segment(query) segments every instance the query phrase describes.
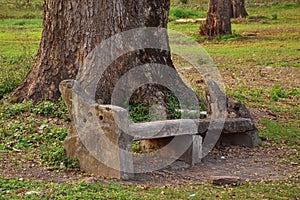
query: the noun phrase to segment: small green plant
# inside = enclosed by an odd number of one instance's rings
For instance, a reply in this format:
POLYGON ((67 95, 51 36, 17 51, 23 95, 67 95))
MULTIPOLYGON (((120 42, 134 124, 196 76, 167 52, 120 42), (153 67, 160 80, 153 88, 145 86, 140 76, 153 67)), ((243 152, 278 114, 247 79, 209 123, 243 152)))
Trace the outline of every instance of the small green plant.
POLYGON ((35 134, 35 130, 36 124, 34 120, 30 120, 21 122, 22 121, 13 120, 15 121, 5 122, 1 122, 3 123, 0 127, 0 133, 1 137, 0 142, 0 150, 3 151, 9 151, 15 149, 20 150, 24 150, 30 148, 31 148, 41 140, 42 139, 35 134))
POLYGON ((240 34, 224 34, 226 35, 222 35, 217 37, 216 38, 217 41, 228 40, 235 40, 239 38, 242 38, 242 35, 240 34))
POLYGON ((58 146, 59 145, 54 145, 46 148, 40 156, 42 163, 46 164, 49 168, 56 169, 60 169, 62 170, 68 168, 79 168, 79 164, 78 159, 74 158, 74 159, 67 157, 64 149, 62 145, 58 146))
POLYGON ((54 126, 50 126, 44 125, 45 128, 40 131, 43 135, 43 139, 44 141, 40 144, 39 148, 40 152, 39 154, 42 161, 44 163, 48 166, 52 168, 56 168, 61 169, 73 167, 78 167, 78 160, 76 159, 71 159, 67 157, 66 156, 65 151, 63 147, 63 142, 66 137, 68 133, 68 131, 64 128, 58 128, 54 126))
POLYGON ((291 91, 287 92, 289 93, 287 94, 297 98, 300 98, 300 88, 292 88, 291 91))
POLYGON ((32 109, 33 112, 37 114, 43 115, 45 116, 54 115, 54 114, 56 110, 56 104, 52 103, 54 102, 46 101, 44 101, 40 103, 32 109))
POLYGON ((278 19, 278 15, 275 13, 271 15, 271 19, 273 20, 277 20, 278 19))
MULTIPOLYGON (((173 93, 168 93, 166 97, 166 115, 166 119, 181 119, 183 113, 185 117, 190 118, 194 118, 198 116, 199 118, 200 114, 200 113, 195 111, 194 113, 193 110, 206 110, 206 103, 204 102, 200 102, 198 106, 199 107, 191 107, 185 108, 186 110, 181 109, 179 101, 173 93)), ((139 103, 130 104, 129 107, 129 113, 131 121, 135 123, 140 122, 146 122, 150 121, 161 120, 162 116, 158 116, 154 113, 151 113, 149 106, 142 102, 137 102, 139 103)))
POLYGON ((45 116, 54 116, 61 119, 68 120, 68 111, 66 106, 63 100, 61 99, 59 99, 56 103, 48 101, 44 101, 38 104, 31 109, 31 110, 33 113, 45 116))
POLYGON ((259 22, 262 24, 268 24, 269 22, 269 20, 268 19, 264 19, 259 22))
POLYGON ((0 108, 0 119, 7 119, 15 117, 17 115, 19 115, 26 112, 29 112, 34 106, 32 101, 25 101, 22 103, 16 104, 12 104, 3 101, 2 107, 1 105, 0 108))
POLYGON ((141 147, 140 141, 134 141, 132 144, 132 151, 135 153, 141 153, 142 152, 141 147))
POLYGON ((167 108, 168 118, 171 119, 179 119, 181 116, 181 112, 178 111, 179 108, 180 110, 180 105, 179 101, 175 96, 174 94, 170 93, 167 96, 167 108))
POLYGON ((286 90, 282 89, 280 84, 278 83, 276 84, 275 84, 269 92, 270 98, 275 101, 278 101, 283 98, 287 98, 288 96, 288 92, 286 90))
POLYGON ((136 102, 138 103, 130 104, 129 107, 129 112, 130 120, 135 123, 140 122, 144 122, 151 121, 151 117, 149 113, 149 109, 147 105, 145 103, 141 102, 136 102))

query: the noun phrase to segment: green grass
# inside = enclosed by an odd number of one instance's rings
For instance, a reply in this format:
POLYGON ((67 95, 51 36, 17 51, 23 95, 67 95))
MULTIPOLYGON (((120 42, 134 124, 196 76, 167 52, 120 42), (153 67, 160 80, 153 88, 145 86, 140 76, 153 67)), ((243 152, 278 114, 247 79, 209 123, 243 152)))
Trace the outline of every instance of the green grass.
MULTIPOLYGON (((292 5, 295 5, 288 9, 282 9, 280 4, 273 7, 266 6, 258 9, 250 7, 248 10, 250 16, 265 16, 270 18, 276 12, 279 20, 269 20, 266 24, 259 22, 249 22, 238 24, 232 24, 232 28, 234 35, 238 36, 247 34, 248 33, 258 32, 256 37, 253 38, 249 37, 245 37, 238 41, 235 36, 233 40, 219 40, 208 43, 206 42, 202 44, 212 56, 224 57, 233 61, 243 57, 242 61, 248 64, 259 65, 264 65, 275 64, 282 65, 281 62, 289 66, 299 66, 299 44, 294 41, 299 41, 299 29, 295 28, 300 26, 300 8, 297 3, 292 5)), ((206 41, 206 39, 199 36, 199 24, 176 24, 172 22, 169 24, 169 28, 183 33, 192 37, 194 37, 200 41, 206 41)))
POLYGON ((40 42, 42 29, 42 19, 5 19, 0 21, 0 100, 6 94, 10 93, 13 89, 20 85, 28 73, 31 67, 33 66, 36 53, 40 42))
POLYGON ((171 7, 186 9, 190 9, 198 11, 205 12, 207 11, 208 4, 208 0, 188 0, 188 3, 185 4, 183 3, 179 0, 171 0, 171 7))
POLYGON ((13 91, 13 89, 20 85, 28 73, 34 63, 34 56, 28 55, 26 52, 24 56, 24 54, 19 55, 9 56, 0 55, 0 98, 1 100, 4 96, 4 95, 8 94, 13 91))
POLYGON ((3 32, 4 30, 2 29, 36 29, 34 28, 41 29, 42 27, 42 18, 29 19, 25 19, 21 18, 22 19, 4 19, 0 20, 0 27, 3 32))
POLYGON ((28 101, 18 104, 11 104, 7 102, 2 102, 0 109, 0 152, 9 152, 16 150, 25 151, 33 155, 37 154, 42 163, 51 168, 72 167, 77 166, 76 162, 66 157, 63 147, 63 141, 68 133, 67 129, 52 123, 47 118, 55 118, 58 120, 62 120, 65 124, 67 120, 69 120, 66 107, 62 100, 56 103, 45 101, 38 104, 34 105, 32 101, 28 101))
POLYGON ((219 41, 226 40, 227 41, 231 41, 235 40, 239 38, 242 38, 242 35, 240 34, 227 34, 220 36, 216 37, 216 40, 219 41))
POLYGON ((172 7, 170 8, 169 17, 169 21, 173 21, 177 19, 186 18, 205 18, 206 16, 206 12, 197 11, 192 9, 186 9, 174 7, 172 7))
POLYGON ((227 88, 227 93, 228 95, 233 97, 238 100, 242 103, 250 102, 263 103, 269 103, 279 101, 283 101, 288 98, 293 98, 298 99, 300 96, 300 92, 299 88, 293 88, 289 90, 284 89, 279 85, 281 84, 277 83, 273 85, 273 87, 266 93, 267 92, 263 88, 258 86, 257 88, 249 88, 251 87, 245 85, 241 85, 235 88, 234 90, 230 88, 227 88))
POLYGON ((264 125, 265 128, 262 131, 262 136, 264 136, 270 139, 278 142, 288 142, 295 145, 296 143, 296 146, 299 150, 300 132, 300 126, 296 127, 291 125, 292 124, 286 123, 278 122, 266 119, 264 119, 260 122, 264 125))
MULTIPOLYGON (((129 106, 129 110, 130 120, 135 123, 140 122, 146 122, 158 120, 164 120, 163 116, 159 116, 155 113, 151 113, 149 106, 142 102, 136 102, 138 103, 130 104, 129 106)), ((166 102, 166 110, 165 110, 167 119, 178 119, 181 117, 181 113, 177 111, 176 110, 176 109, 180 109, 179 101, 178 100, 174 95, 170 94, 168 94, 166 102)))
POLYGON ((248 183, 237 187, 223 186, 225 187, 211 185, 210 183, 205 182, 201 184, 190 184, 178 186, 157 187, 145 186, 129 186, 122 184, 117 184, 110 182, 103 184, 102 182, 95 184, 89 184, 84 181, 78 181, 68 184, 60 184, 23 180, 24 181, 0 179, 1 188, 0 193, 3 199, 38 199, 42 198, 47 199, 122 199, 188 199, 257 199, 296 199, 300 195, 298 186, 299 180, 272 181, 256 183, 248 183))
POLYGON ((42 29, 42 19, 5 19, 0 21, 0 55, 8 57, 19 55, 19 56, 25 54, 34 55, 37 53, 37 49, 40 42, 42 29))
POLYGON ((42 17, 43 9, 43 1, 41 0, 30 0, 32 1, 22 0, 14 1, 0 0, 0 19, 19 18, 27 19, 34 18, 40 18, 42 17))

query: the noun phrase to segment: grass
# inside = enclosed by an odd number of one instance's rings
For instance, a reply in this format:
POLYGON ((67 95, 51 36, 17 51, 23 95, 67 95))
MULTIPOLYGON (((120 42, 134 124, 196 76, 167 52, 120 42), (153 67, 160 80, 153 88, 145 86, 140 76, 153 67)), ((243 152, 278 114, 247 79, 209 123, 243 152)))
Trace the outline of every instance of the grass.
POLYGON ((42 29, 42 19, 5 19, 0 21, 0 55, 8 57, 13 57, 19 55, 25 54, 34 55, 37 53, 37 49, 40 42, 42 29))
POLYGON ((34 63, 35 56, 37 52, 38 46, 41 38, 42 24, 42 19, 5 19, 0 21, 0 86, 0 100, 6 94, 10 93, 14 88, 21 84, 27 74, 34 63))
POLYGON ((242 38, 242 35, 240 34, 227 34, 220 36, 216 37, 216 41, 220 41, 225 40, 229 41, 232 40, 230 41, 235 40, 239 38, 242 38))
MULTIPOLYGON (((250 15, 246 21, 234 22, 232 28, 235 34, 221 37, 213 41, 209 41, 199 36, 199 24, 181 24, 169 23, 169 28, 183 33, 199 41, 213 58, 221 72, 227 89, 227 94, 251 108, 266 110, 271 112, 278 116, 276 121, 264 116, 258 122, 261 136, 266 137, 268 141, 277 146, 299 150, 300 120, 300 109, 299 100, 300 96, 299 83, 300 66, 299 53, 299 34, 300 20, 299 3, 293 3, 286 1, 268 1, 267 3, 256 0, 247 3, 247 9, 250 15), (254 20, 259 16, 264 16, 261 20, 254 20), (253 32, 255 36, 246 36, 253 32)), ((63 141, 67 134, 67 127, 69 120, 66 107, 61 100, 55 103, 45 102, 35 105, 30 101, 25 101, 19 104, 10 103, 6 96, 22 82, 33 64, 41 36, 42 26, 41 12, 38 8, 33 10, 11 7, 3 9, 4 4, 0 4, 0 73, 0 98, 4 98, 0 101, 0 148, 1 154, 8 154, 13 157, 19 150, 28 160, 34 159, 39 161, 43 167, 60 171, 79 166, 77 161, 66 158, 63 147, 63 141)), ((89 184, 82 180, 63 184, 31 180, 5 179, 0 177, 0 191, 1 199, 35 199, 39 198, 70 199, 82 198, 115 199, 191 199, 195 193, 194 199, 227 199, 231 198, 242 199, 299 199, 299 179, 295 179, 243 184, 237 187, 222 186, 215 186, 208 182, 203 182, 193 185, 188 184, 159 187, 144 186, 134 185, 130 186, 111 181, 89 184)), ((198 3, 191 0, 191 4, 183 4, 173 1, 170 15, 175 19, 183 17, 203 17, 206 11, 207 2, 201 1, 198 6, 192 6, 198 3)), ((150 120, 148 110, 141 104, 130 108, 137 111, 131 112, 133 120, 140 121, 150 120)), ((198 77, 186 74, 196 90, 203 91, 197 87, 198 77)), ((175 100, 170 97, 170 112, 178 107, 175 100)), ((290 159, 298 163, 297 155, 293 155, 290 159)), ((176 60, 175 65, 179 68, 184 64, 176 60)))
POLYGON ((197 11, 193 9, 185 9, 176 7, 172 7, 170 8, 169 17, 169 21, 173 21, 177 19, 186 18, 205 18, 206 16, 206 12, 202 11, 197 11))
POLYGON ((33 0, 29 1, 25 0, 13 1, 0 0, 0 11, 1 9, 0 15, 0 19, 9 19, 7 18, 24 19, 39 18, 42 16, 43 8, 43 1, 41 0, 33 0))
POLYGON ((300 40, 299 33, 299 29, 294 28, 300 26, 299 4, 295 3, 272 4, 267 3, 259 6, 247 7, 249 14, 248 20, 237 22, 233 21, 232 28, 234 34, 222 36, 212 41, 207 41, 206 38, 199 37, 199 25, 195 24, 182 24, 169 23, 169 28, 182 32, 185 34, 198 39, 214 60, 223 75, 223 79, 227 87, 227 94, 244 103, 249 106, 257 108, 265 108, 276 112, 280 117, 289 113, 295 119, 299 120, 299 92, 299 85, 297 82, 300 73, 299 46, 296 41, 300 40), (257 16, 262 16, 267 23, 252 20, 257 16), (269 67, 273 68, 269 71, 265 69, 269 67), (255 36, 248 36, 253 32, 255 36), (276 19, 273 18, 276 13, 276 19), (280 88, 275 88, 281 85, 280 88))
POLYGON ((181 112, 180 112, 175 109, 180 109, 180 104, 178 100, 175 96, 174 94, 168 93, 166 97, 166 108, 165 113, 166 111, 166 116, 160 116, 156 113, 155 114, 156 111, 151 112, 151 108, 144 103, 143 102, 139 102, 132 104, 129 105, 129 113, 131 121, 135 123, 142 122, 146 122, 158 120, 164 120, 164 117, 167 119, 180 119, 181 115, 181 112))
MULTIPOLYGON (((243 61, 248 64, 259 65, 277 64, 282 62, 290 66, 299 66, 299 45, 295 41, 299 40, 299 30, 293 27, 300 27, 299 12, 300 9, 297 3, 293 7, 288 9, 281 9, 282 5, 278 5, 274 7, 252 8, 250 7, 248 10, 250 17, 261 15, 263 13, 267 17, 271 17, 272 13, 277 13, 278 17, 278 20, 270 20, 266 24, 259 22, 249 22, 238 24, 232 24, 232 29, 235 35, 241 39, 229 40, 219 40, 208 43, 204 43, 202 44, 212 56, 222 56, 227 59, 229 59, 233 62, 243 56, 242 62, 243 61), (240 38, 240 36, 246 35, 248 33, 253 33, 254 30, 258 36, 254 38, 246 37, 240 38)), ((198 40, 205 41, 205 38, 199 37, 199 25, 195 24, 186 24, 180 25, 173 23, 169 23, 169 28, 173 29, 193 37, 198 37, 198 40)))
POLYGON ((227 94, 233 97, 238 100, 242 103, 251 102, 255 102, 259 103, 259 102, 263 103, 276 102, 283 102, 287 99, 298 99, 300 94, 299 88, 293 88, 289 90, 283 89, 280 85, 279 83, 275 83, 272 88, 267 92, 262 87, 252 88, 248 87, 250 86, 242 85, 238 87, 233 90, 229 88, 227 88, 227 94))
POLYGON ((271 120, 265 119, 264 118, 261 122, 264 126, 264 127, 261 133, 262 136, 266 137, 271 140, 275 141, 279 143, 287 143, 292 146, 294 146, 296 149, 300 150, 299 146, 300 136, 299 131, 299 127, 292 126, 288 123, 276 122, 271 120))
POLYGON ((3 199, 35 199, 39 198, 50 199, 103 199, 194 199, 228 199, 232 198, 239 199, 267 199, 276 197, 276 199, 297 199, 300 194, 297 185, 300 181, 298 180, 273 181, 257 183, 249 183, 236 187, 224 186, 226 187, 216 186, 209 183, 195 184, 196 185, 174 186, 157 187, 145 186, 130 186, 109 182, 105 184, 101 183, 93 184, 89 184, 84 181, 80 181, 75 183, 65 184, 59 184, 26 180, 21 181, 17 180, 8 180, 0 178, 0 183, 2 186, 0 193, 3 199))
POLYGON ((35 154, 39 155, 38 159, 43 163, 50 168, 60 168, 73 167, 77 166, 77 162, 65 157, 63 146, 63 141, 68 133, 67 129, 49 121, 48 118, 55 118, 62 121, 62 123, 66 123, 69 119, 67 115, 67 109, 62 100, 60 102, 56 103, 45 101, 38 104, 34 105, 32 101, 28 101, 18 104, 13 104, 2 102, 0 109, 1 113, 0 118, 1 125, 0 126, 0 150, 2 153, 16 151, 25 151, 31 154, 35 155, 35 154))

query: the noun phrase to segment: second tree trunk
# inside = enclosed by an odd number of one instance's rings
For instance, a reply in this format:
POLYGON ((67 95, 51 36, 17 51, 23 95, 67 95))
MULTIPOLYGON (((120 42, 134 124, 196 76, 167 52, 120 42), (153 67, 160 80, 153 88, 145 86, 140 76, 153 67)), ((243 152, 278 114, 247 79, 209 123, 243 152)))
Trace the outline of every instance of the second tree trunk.
POLYGON ((212 37, 218 36, 226 34, 232 34, 231 26, 231 22, 230 21, 232 12, 231 11, 231 0, 210 0, 209 7, 207 15, 207 18, 205 22, 201 27, 200 31, 201 35, 206 35, 212 37))

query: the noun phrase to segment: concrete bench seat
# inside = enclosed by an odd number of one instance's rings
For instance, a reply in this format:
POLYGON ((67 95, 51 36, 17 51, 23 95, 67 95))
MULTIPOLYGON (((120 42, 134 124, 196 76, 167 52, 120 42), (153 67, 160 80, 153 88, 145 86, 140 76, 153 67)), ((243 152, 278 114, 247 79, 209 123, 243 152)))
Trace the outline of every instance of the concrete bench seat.
MULTIPOLYGON (((99 176, 109 177, 121 179, 133 179, 135 173, 133 160, 132 147, 132 142, 139 140, 154 139, 178 136, 178 139, 173 142, 173 149, 177 157, 192 165, 201 162, 202 156, 202 147, 203 139, 207 136, 209 128, 211 125, 211 120, 207 119, 183 119, 156 121, 141 123, 129 123, 129 116, 127 110, 117 106, 111 105, 102 105, 97 103, 85 93, 78 82, 74 80, 65 80, 60 85, 60 91, 70 113, 71 123, 70 133, 65 140, 64 147, 66 150, 67 156, 78 159, 81 169, 99 176), (179 150, 179 154, 176 154, 176 150, 179 150)), ((220 143, 225 143, 243 145, 251 147, 256 146, 259 142, 257 130, 252 119, 237 113, 238 118, 226 119, 223 128, 220 143)), ((236 111, 235 104, 230 104, 229 108, 236 111)), ((214 106, 218 105, 214 100, 209 106, 214 106)))
MULTIPOLYGON (((134 140, 152 139, 168 137, 180 135, 192 135, 197 134, 204 135, 207 131, 210 124, 210 119, 199 119, 195 120, 189 119, 176 119, 174 120, 154 121, 150 122, 138 123, 134 123, 129 125, 129 132, 134 136, 134 140), (193 127, 197 124, 198 128, 196 133, 193 127)), ((222 133, 227 134, 242 133, 253 130, 254 123, 251 119, 247 118, 230 118, 225 121, 222 133)))

